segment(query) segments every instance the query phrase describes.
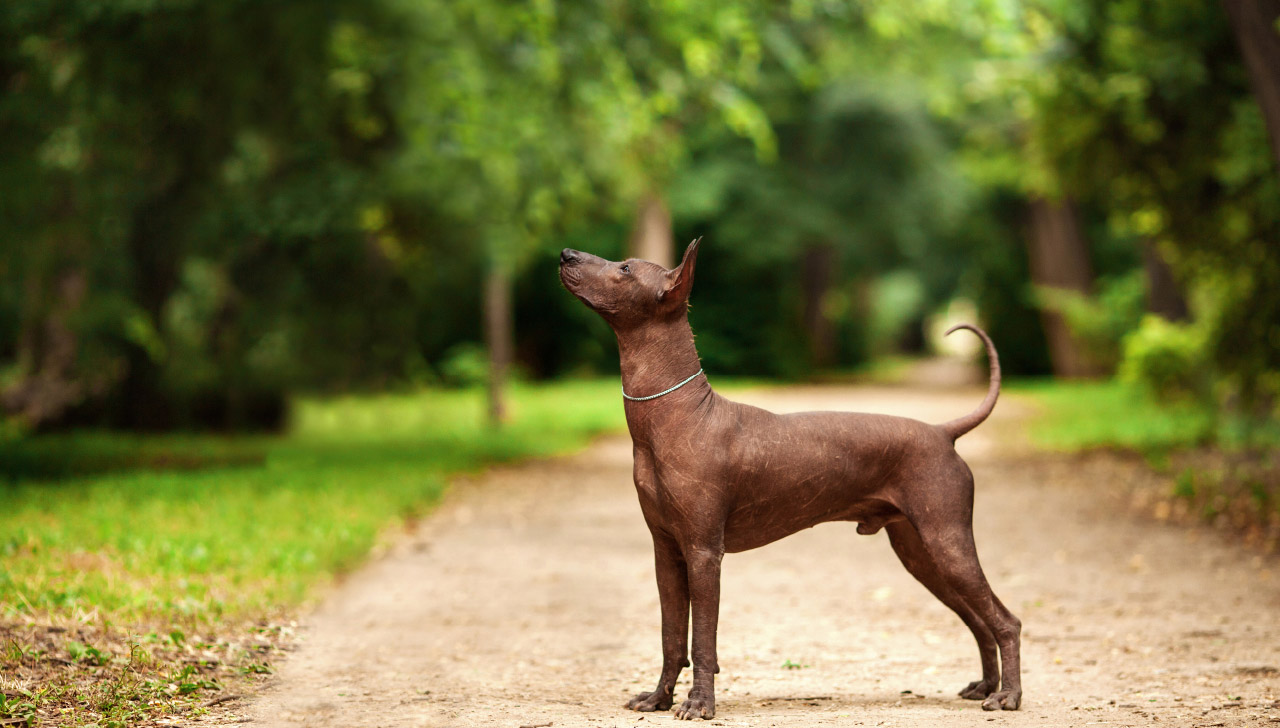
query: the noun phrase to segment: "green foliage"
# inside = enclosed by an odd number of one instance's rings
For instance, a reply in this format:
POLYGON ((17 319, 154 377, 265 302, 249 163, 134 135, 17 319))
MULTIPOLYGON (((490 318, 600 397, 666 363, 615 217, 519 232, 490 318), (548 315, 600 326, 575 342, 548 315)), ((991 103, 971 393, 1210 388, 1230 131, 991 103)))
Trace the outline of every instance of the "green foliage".
POLYGON ((95 648, 76 641, 71 641, 67 643, 67 650, 73 660, 87 663, 87 664, 99 666, 105 665, 110 660, 110 656, 95 648))
MULTIPOLYGON (((0 106, 7 132, 0 153, 0 182, 5 190, 0 236, 20 243, 5 248, 0 273, 21 282, 22 299, 9 301, 22 331, 37 330, 50 315, 65 321, 75 358, 68 371, 49 372, 82 384, 79 400, 93 405, 86 417, 145 428, 197 422, 237 426, 280 417, 277 413, 254 414, 262 399, 279 401, 283 385, 320 373, 325 380, 362 376, 387 366, 377 342, 406 333, 406 317, 390 305, 395 291, 369 247, 357 211, 369 202, 377 151, 388 142, 384 86, 376 77, 352 87, 352 65, 364 62, 346 37, 353 26, 376 27, 385 20, 377 7, 341 2, 255 4, 239 2, 45 4, 19 1, 0 13, 1 66, 13 80, 0 106), (319 339, 326 341, 324 356, 304 356, 319 339), (83 299, 70 295, 67 281, 83 282, 83 299)), ((28 334, 7 338, 27 348, 15 353, 29 374, 40 369, 50 347, 28 334)))
POLYGON ((483 385, 489 373, 489 364, 486 351, 478 345, 469 343, 461 343, 448 350, 439 365, 440 374, 445 383, 455 386, 476 386, 483 385))
POLYGON ((871 295, 873 300, 869 317, 867 334, 871 350, 876 353, 889 354, 901 350, 903 339, 912 333, 913 327, 918 329, 920 320, 926 312, 926 303, 928 296, 920 276, 913 271, 905 269, 891 272, 881 277, 874 283, 871 295))
POLYGON ((1191 398, 1203 401, 1207 396, 1210 352, 1207 345, 1208 340, 1203 326, 1171 323, 1157 316, 1148 315, 1143 318, 1139 327, 1125 338, 1123 362, 1119 372, 1120 378, 1128 383, 1146 387, 1156 396, 1166 400, 1191 398))
POLYGON ((29 695, 8 695, 5 691, 0 691, 0 719, 6 720, 9 724, 24 725, 31 725, 34 721, 36 709, 35 703, 29 699, 29 695))
MULTIPOLYGON (((291 434, 281 438, 188 438, 170 443, 177 457, 168 461, 156 460, 164 445, 152 442, 139 454, 137 439, 100 435, 91 442, 98 453, 115 449, 117 470, 51 480, 24 475, 0 488, 6 507, 0 514, 0 551, 6 566, 0 573, 0 616, 93 613, 120 623, 151 617, 199 621, 257 614, 302 600, 314 586, 359 564, 388 526, 422 512, 439 498, 449 473, 517 457, 549 455, 579 445, 593 434, 620 426, 622 411, 613 380, 513 387, 513 422, 499 433, 484 424, 482 392, 474 388, 300 402, 291 434), (198 470, 158 469, 184 466, 187 452, 263 452, 261 462, 230 466, 211 459, 198 470)), ((29 443, 46 459, 81 458, 83 443, 72 437, 33 437, 29 443)), ((87 646, 74 659, 101 659, 87 646)), ((25 473, 57 470, 23 463, 25 473)))
POLYGON ((1030 278, 1027 247, 1021 236, 1026 214, 1024 201, 1007 189, 987 190, 983 200, 958 232, 961 247, 972 255, 972 267, 961 283, 961 290, 971 296, 981 314, 985 330, 999 345, 1002 369, 1010 374, 1043 375, 1052 372, 1039 311, 1028 292, 1030 278))
POLYGON ((921 295, 904 317, 915 320, 928 308, 946 300, 956 288, 962 251, 955 230, 967 210, 968 190, 951 164, 939 128, 929 119, 920 99, 887 98, 872 88, 833 83, 793 94, 770 113, 779 139, 778 160, 764 163, 742 141, 710 133, 692 144, 692 161, 673 181, 672 210, 683 221, 679 229, 708 236, 693 302, 700 350, 713 370, 792 377, 813 370, 807 338, 813 334, 797 327, 806 305, 816 305, 837 336, 835 356, 827 365, 850 366, 865 361, 869 321, 874 314, 872 280, 893 271, 913 271, 921 295))
POLYGON ((1068 3, 1047 1, 1027 5, 1029 36, 1042 67, 1028 67, 1015 84, 1030 102, 1033 151, 1056 188, 1105 209, 1113 236, 1150 240, 1172 252, 1172 264, 1187 289, 1215 288, 1218 298, 1211 336, 1212 367, 1248 413, 1275 396, 1264 384, 1280 366, 1280 248, 1280 183, 1258 105, 1247 83, 1238 48, 1221 6, 1175 0, 1068 3), (1229 290, 1218 284, 1230 279, 1229 290))
POLYGON ((1176 479, 1173 491, 1173 495, 1179 498, 1190 499, 1194 497, 1197 491, 1195 471, 1189 468, 1184 468, 1178 475, 1176 479))
POLYGON ((1088 296, 1072 291, 1048 288, 1036 291, 1041 306, 1061 313, 1072 333, 1093 361, 1110 373, 1115 372, 1124 353, 1128 352, 1126 338, 1139 326, 1146 304, 1143 271, 1135 270, 1128 274, 1100 281, 1097 295, 1088 296))
POLYGON ((717 251, 730 242, 726 241, 719 246, 707 243, 700 249, 698 270, 690 314, 691 325, 696 333, 698 350, 703 363, 710 373, 731 372, 757 376, 794 377, 802 375, 808 368, 805 337, 798 324, 796 285, 788 270, 770 265, 752 264, 726 250, 723 255, 717 251))
MULTIPOLYGON (((986 187, 1026 196, 1068 197, 1106 225, 1088 227, 1096 255, 1115 242, 1136 246, 1145 239, 1168 251, 1179 282, 1191 291, 1229 278, 1232 290, 1220 290, 1223 315, 1215 317, 1212 338, 1213 367, 1242 409, 1257 417, 1276 396, 1270 385, 1280 367, 1280 248, 1280 180, 1259 107, 1248 84, 1238 48, 1221 5, 1170 0, 1030 0, 1018 3, 954 2, 926 4, 870 3, 865 11, 875 34, 896 40, 902 57, 958 60, 959 83, 924 83, 931 110, 957 122, 964 140, 960 155, 966 174, 986 187)), ((922 70, 937 81, 947 77, 925 65, 922 70)), ((1104 274, 1124 271, 1101 265, 1104 274)), ((997 298, 984 290, 979 300, 997 298)))
POLYGON ((476 281, 485 266, 520 267, 561 244, 575 226, 625 226, 635 197, 664 189, 686 157, 687 140, 708 133, 746 139, 755 160, 777 156, 774 122, 752 94, 766 79, 788 86, 820 80, 803 37, 842 15, 763 3, 533 4, 326 0, 260 4, 198 0, 174 5, 117 0, 62 8, 25 0, 0 12, 0 70, 10 79, 0 110, 7 132, 0 144, 0 237, 24 242, 0 253, 0 355, 16 364, 17 377, 68 383, 49 415, 32 406, 33 422, 74 420, 142 428, 271 426, 280 424, 286 390, 351 389, 430 379, 452 346, 478 338, 476 281), (65 329, 61 349, 33 334, 52 322, 65 329), (49 352, 67 350, 75 361, 48 366, 49 352))
POLYGON ((521 362, 536 376, 614 367, 608 333, 554 286, 554 252, 567 244, 620 258, 638 197, 664 194, 675 214, 678 238, 707 234, 718 272, 700 271, 694 316, 711 369, 798 377, 813 369, 819 332, 804 330, 819 309, 834 341, 827 364, 853 365, 959 293, 976 301, 1013 371, 1044 372, 1048 366, 1022 243, 1027 196, 1068 196, 1083 211, 1099 274, 1120 277, 1094 302, 1059 302, 1105 361, 1117 361, 1121 336, 1135 325, 1134 249, 1148 242, 1168 252, 1182 286, 1219 296, 1206 344, 1222 401, 1261 420, 1280 393, 1280 252, 1280 188, 1263 123, 1220 6, 1176 0, 1065 0, 819 3, 583 3, 416 0, 226 1, 49 3, 17 0, 0 11, 0 190, 0 274, 0 357, 5 385, 45 381, 69 385, 43 394, 62 421, 142 428, 279 426, 290 391, 349 391, 478 379, 479 279, 487 267, 513 271, 521 362), (877 279, 910 275, 923 297, 877 309, 877 279))
POLYGON ((684 153, 682 128, 723 128, 750 140, 761 155, 770 157, 775 143, 769 122, 746 90, 753 84, 765 56, 759 34, 776 12, 769 3, 540 3, 521 5, 490 1, 458 3, 435 1, 411 3, 390 2, 405 29, 400 99, 394 117, 406 142, 389 166, 393 228, 426 198, 446 213, 490 265, 518 270, 543 249, 559 249, 557 238, 575 223, 601 216, 615 218, 638 197, 662 189, 684 153))

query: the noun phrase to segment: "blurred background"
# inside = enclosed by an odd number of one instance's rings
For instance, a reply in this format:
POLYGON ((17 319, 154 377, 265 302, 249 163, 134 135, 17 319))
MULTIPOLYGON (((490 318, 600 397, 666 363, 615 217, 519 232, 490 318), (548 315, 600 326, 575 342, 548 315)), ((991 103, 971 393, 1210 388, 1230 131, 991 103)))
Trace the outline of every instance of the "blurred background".
MULTIPOLYGON (((704 236, 690 313, 704 365, 718 388, 803 381, 884 382, 939 354, 946 323, 976 321, 995 339, 1006 374, 1008 443, 1025 433, 1048 450, 1121 452, 1148 475, 1093 477, 1066 461, 1091 498, 1120 497, 1149 518, 1230 528, 1267 551, 1280 543, 1280 0, 580 0, 6 0, 0 4, 0 644, 0 722, 120 726, 200 708, 208 694, 265 676, 297 610, 435 505, 452 477, 498 461, 566 452, 623 426, 612 332, 560 286, 555 272, 562 247, 672 264, 690 238, 704 236)), ((984 358, 965 349, 976 382, 985 382, 984 358)))
POLYGON ((994 336, 1009 374, 1124 378, 1211 409, 1262 421, 1273 414, 1280 381, 1280 67, 1274 1, 1183 2, 1179 0, 625 2, 113 0, 55 2, 16 0, 0 11, 0 386, 9 435, 87 425, 135 430, 280 428, 291 395, 493 383, 492 416, 503 417, 502 381, 614 373, 617 356, 608 330, 556 284, 556 252, 567 245, 614 259, 635 256, 669 264, 691 237, 707 237, 691 315, 708 372, 794 379, 854 369, 885 357, 926 353, 931 320, 950 309, 977 320, 994 336))

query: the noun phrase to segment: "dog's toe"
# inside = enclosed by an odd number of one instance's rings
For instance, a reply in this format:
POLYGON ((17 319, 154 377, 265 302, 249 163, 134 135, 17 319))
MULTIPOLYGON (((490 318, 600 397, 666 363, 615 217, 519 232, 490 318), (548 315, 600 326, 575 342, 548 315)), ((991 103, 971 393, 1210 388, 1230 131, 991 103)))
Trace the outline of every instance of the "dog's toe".
POLYGON ((982 708, 989 711, 1000 710, 1018 710, 1020 706, 1021 690, 1004 690, 992 694, 986 698, 982 704, 982 708))
POLYGON ((689 698, 683 702, 675 712, 675 718, 683 720, 692 720, 696 718, 709 719, 713 718, 715 714, 714 703, 712 700, 707 700, 699 698, 689 698))
POLYGON ((960 697, 970 700, 983 700, 996 690, 994 685, 985 680, 980 680, 972 682, 958 693, 960 697))
POLYGON ((673 704, 673 700, 670 693, 664 693, 657 691, 652 692, 641 693, 629 700, 625 707, 631 710, 643 712, 664 711, 670 709, 673 704))

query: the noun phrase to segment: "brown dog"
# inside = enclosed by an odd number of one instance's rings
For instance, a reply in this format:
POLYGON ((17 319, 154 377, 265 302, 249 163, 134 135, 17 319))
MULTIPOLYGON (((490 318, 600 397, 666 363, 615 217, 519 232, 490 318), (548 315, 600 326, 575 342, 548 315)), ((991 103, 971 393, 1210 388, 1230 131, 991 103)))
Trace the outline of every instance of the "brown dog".
POLYGON ((614 262, 566 248, 561 254, 560 277, 564 286, 610 324, 618 339, 626 416, 633 443, 635 482, 643 514, 653 538, 662 618, 663 666, 656 690, 633 697, 626 707, 641 711, 668 710, 673 704, 673 689, 681 669, 688 665, 689 614, 692 605, 693 687, 675 715, 683 719, 714 717, 714 676, 719 670, 716 645, 722 555, 755 548, 826 521, 857 521, 860 534, 872 534, 884 527, 903 566, 968 625, 979 645, 983 676, 960 692, 961 697, 983 700, 982 708, 1016 710, 1020 703, 1020 623, 993 593, 980 567, 972 534, 973 477, 953 447, 956 439, 983 422, 993 409, 999 392, 1000 372, 995 347, 983 331, 964 324, 984 340, 990 361, 990 388, 985 399, 975 412, 942 425, 877 414, 815 412, 781 415, 727 400, 715 393, 702 373, 686 313, 699 243, 696 239, 673 271, 639 259, 614 262))

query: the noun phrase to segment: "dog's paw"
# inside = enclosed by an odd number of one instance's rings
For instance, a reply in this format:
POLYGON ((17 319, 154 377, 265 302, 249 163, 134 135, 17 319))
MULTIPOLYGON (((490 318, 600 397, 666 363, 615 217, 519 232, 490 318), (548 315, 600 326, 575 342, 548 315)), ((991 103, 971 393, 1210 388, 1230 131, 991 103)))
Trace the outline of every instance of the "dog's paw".
POLYGON ((709 719, 713 718, 715 714, 714 699, 710 699, 690 697, 681 704, 675 711, 675 718, 682 720, 691 720, 696 718, 709 719))
POLYGON ((972 682, 958 693, 960 697, 970 700, 983 700, 996 691, 996 685, 990 683, 985 680, 980 680, 972 682))
POLYGON ((1019 710, 1021 695, 1021 690, 1003 690, 994 693, 987 697, 982 704, 982 708, 989 711, 1000 710, 1019 710))
POLYGON ((630 699, 626 705, 628 709, 642 712, 665 711, 670 709, 674 702, 670 692, 654 691, 639 694, 630 699))

